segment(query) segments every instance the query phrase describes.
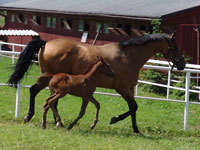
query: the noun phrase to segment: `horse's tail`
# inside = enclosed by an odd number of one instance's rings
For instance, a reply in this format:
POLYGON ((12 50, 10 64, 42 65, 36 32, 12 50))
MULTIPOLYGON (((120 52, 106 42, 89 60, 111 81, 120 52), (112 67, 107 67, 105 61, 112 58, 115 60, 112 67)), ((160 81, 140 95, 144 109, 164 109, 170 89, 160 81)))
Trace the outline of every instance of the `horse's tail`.
POLYGON ((46 41, 44 41, 38 38, 34 39, 30 42, 28 44, 22 52, 20 53, 19 58, 14 68, 14 72, 11 75, 8 81, 8 83, 13 84, 17 84, 23 77, 31 65, 32 64, 32 60, 34 57, 34 55, 38 53, 40 48, 46 44, 46 41))

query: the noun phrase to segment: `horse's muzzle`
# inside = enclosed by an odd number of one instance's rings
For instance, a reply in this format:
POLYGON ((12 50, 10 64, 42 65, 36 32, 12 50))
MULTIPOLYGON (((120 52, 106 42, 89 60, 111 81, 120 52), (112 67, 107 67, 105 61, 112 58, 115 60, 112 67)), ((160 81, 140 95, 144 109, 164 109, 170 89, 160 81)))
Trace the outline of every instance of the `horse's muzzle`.
POLYGON ((176 59, 174 63, 178 70, 184 70, 184 69, 186 65, 184 58, 184 57, 179 58, 177 61, 176 59))

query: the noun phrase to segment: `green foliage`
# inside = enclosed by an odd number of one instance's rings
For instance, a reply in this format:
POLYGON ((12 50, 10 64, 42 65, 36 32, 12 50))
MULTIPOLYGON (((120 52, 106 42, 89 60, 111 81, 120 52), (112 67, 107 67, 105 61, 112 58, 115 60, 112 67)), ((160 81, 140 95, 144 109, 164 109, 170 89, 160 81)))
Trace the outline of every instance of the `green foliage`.
POLYGON ((151 21, 152 29, 152 33, 161 33, 160 27, 161 23, 161 19, 154 19, 151 21))
MULTIPOLYGON (((144 70, 140 72, 140 79, 147 81, 149 81, 155 83, 166 84, 167 82, 167 74, 159 72, 160 71, 150 69, 148 70, 144 70)), ((140 86, 144 91, 151 92, 162 95, 165 95, 166 93, 166 88, 164 88, 156 86, 145 84, 141 84, 140 86)))
MULTIPOLYGON (((185 99, 185 92, 184 91, 178 90, 173 89, 172 92, 172 96, 176 98, 177 99, 183 99, 181 100, 185 99)), ((178 87, 185 88, 185 80, 186 80, 185 76, 183 76, 178 80, 181 81, 177 83, 172 86, 178 87)), ((190 93, 190 99, 189 97, 190 101, 192 100, 195 101, 197 100, 197 96, 199 96, 195 93, 190 93)), ((195 87, 195 82, 192 80, 190 80, 190 88, 191 90, 194 85, 195 87)))

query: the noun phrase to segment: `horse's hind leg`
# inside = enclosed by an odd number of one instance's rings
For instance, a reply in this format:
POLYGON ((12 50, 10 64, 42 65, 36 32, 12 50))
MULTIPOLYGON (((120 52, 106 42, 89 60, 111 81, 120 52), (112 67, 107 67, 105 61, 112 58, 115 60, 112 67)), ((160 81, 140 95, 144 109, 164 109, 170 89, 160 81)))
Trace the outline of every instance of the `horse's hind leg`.
POLYGON ((44 88, 46 87, 39 87, 41 86, 37 84, 37 83, 33 85, 30 89, 30 98, 29 111, 27 115, 27 116, 24 117, 24 123, 29 122, 34 115, 35 109, 35 96, 44 88))
POLYGON ((92 125, 91 124, 91 129, 95 129, 94 128, 96 125, 98 121, 99 112, 100 108, 100 105, 98 101, 92 96, 92 98, 90 100, 95 106, 96 107, 96 111, 94 121, 92 125))
POLYGON ((87 105, 88 105, 89 99, 88 98, 86 99, 83 98, 82 100, 82 104, 80 112, 77 118, 69 125, 67 129, 69 130, 73 128, 73 127, 78 121, 78 120, 82 118, 85 113, 87 105))
POLYGON ((30 90, 30 99, 29 110, 28 115, 24 117, 24 123, 29 122, 34 115, 35 109, 35 98, 38 93, 48 85, 50 79, 46 78, 39 77, 38 80, 38 82, 31 87, 30 90))

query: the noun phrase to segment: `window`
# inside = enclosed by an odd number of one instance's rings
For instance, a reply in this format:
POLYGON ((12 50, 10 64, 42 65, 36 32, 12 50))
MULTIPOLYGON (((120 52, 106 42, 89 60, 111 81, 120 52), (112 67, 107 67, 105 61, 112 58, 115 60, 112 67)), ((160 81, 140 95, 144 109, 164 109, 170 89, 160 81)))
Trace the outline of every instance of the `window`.
POLYGON ((56 19, 55 17, 49 17, 49 15, 46 19, 46 27, 48 28, 53 27, 51 28, 56 28, 56 22, 57 24, 56 19))
POLYGON ((124 27, 124 31, 129 35, 131 35, 131 25, 129 24, 125 24, 124 27))
POLYGON ((89 25, 88 21, 79 20, 79 27, 78 31, 82 32, 83 31, 89 31, 89 25))
POLYGON ((56 18, 54 16, 52 19, 52 28, 56 28, 56 18))
POLYGON ((89 25, 88 21, 84 21, 84 31, 89 31, 89 25))
POLYGON ((147 30, 147 27, 145 25, 141 25, 139 28, 140 30, 145 31, 147 30))
POLYGON ((46 20, 46 26, 47 28, 51 27, 51 17, 47 17, 46 20))
POLYGON ((26 24, 27 26, 28 22, 28 16, 24 16, 24 24, 26 24))
POLYGON ((32 22, 33 20, 33 25, 35 25, 40 26, 41 24, 41 17, 39 16, 33 16, 32 22))
POLYGON ((70 19, 61 19, 61 25, 62 29, 64 29, 71 30, 72 28, 72 20, 70 19))
POLYGON ((131 35, 131 25, 129 24, 116 24, 116 28, 121 35, 123 35, 127 36, 131 35))
POLYGON ((21 14, 19 14, 17 18, 18 22, 18 23, 22 23, 23 21, 23 15, 21 14))
POLYGON ((83 20, 79 20, 79 27, 78 31, 82 32, 84 28, 84 24, 83 20))
POLYGON ((123 24, 117 24, 116 27, 119 28, 123 28, 123 24))
POLYGON ((15 22, 15 14, 11 14, 11 22, 15 22))
POLYGON ((96 23, 96 32, 100 32, 101 26, 101 24, 100 23, 96 23))
POLYGON ((104 33, 108 34, 109 32, 109 24, 108 23, 104 23, 103 32, 104 33))

